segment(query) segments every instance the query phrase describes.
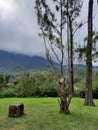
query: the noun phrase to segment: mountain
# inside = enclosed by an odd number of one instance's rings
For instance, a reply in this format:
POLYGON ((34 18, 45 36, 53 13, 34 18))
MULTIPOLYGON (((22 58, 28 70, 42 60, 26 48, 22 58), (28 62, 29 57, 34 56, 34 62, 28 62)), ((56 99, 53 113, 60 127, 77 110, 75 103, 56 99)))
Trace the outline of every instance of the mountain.
POLYGON ((47 60, 47 59, 44 58, 40 56, 26 56, 28 55, 14 53, 0 50, 0 72, 21 72, 33 70, 51 70, 51 67, 47 60))
MULTIPOLYGON (((52 71, 52 70, 51 66, 47 60, 47 59, 44 58, 40 56, 26 56, 28 55, 14 53, 1 50, 0 51, 0 72, 9 73, 16 72, 21 73, 19 72, 33 71, 31 70, 37 71, 35 70, 43 71, 41 70, 46 71, 52 71)), ((75 64, 74 67, 74 69, 79 71, 84 70, 86 70, 86 66, 81 64, 79 65, 75 64)), ((98 71, 98 66, 93 66, 93 70, 94 72, 98 71)), ((54 62, 58 70, 59 73, 59 68, 58 64, 54 62)), ((64 73, 66 74, 66 69, 67 69, 66 65, 64 65, 65 71, 64 73)))

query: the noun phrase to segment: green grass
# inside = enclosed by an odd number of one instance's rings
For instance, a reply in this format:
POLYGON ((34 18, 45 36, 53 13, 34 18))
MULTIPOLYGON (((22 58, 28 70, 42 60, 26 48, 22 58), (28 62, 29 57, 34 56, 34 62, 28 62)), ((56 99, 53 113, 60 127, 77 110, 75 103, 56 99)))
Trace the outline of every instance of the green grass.
POLYGON ((84 99, 77 98, 73 98, 72 102, 70 106, 70 110, 71 114, 69 115, 60 114, 59 111, 59 107, 58 103, 57 98, 2 98, 4 99, 0 99, 0 130, 98 130, 98 100, 94 100, 96 107, 89 107, 83 106, 84 99), (25 107, 25 115, 19 118, 14 118, 8 117, 8 109, 10 104, 11 104, 15 102, 23 102, 25 107))

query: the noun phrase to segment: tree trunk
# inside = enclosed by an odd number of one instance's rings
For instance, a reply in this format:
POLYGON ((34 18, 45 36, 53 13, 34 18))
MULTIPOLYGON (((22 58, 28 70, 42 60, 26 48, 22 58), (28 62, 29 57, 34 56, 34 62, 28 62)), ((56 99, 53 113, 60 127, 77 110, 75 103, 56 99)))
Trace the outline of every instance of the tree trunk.
POLYGON ((89 0, 88 15, 88 35, 87 50, 87 56, 86 65, 87 69, 86 67, 87 70, 86 75, 86 88, 85 99, 85 103, 84 104, 88 106, 94 106, 93 98, 92 89, 92 38, 93 26, 92 28, 93 24, 93 17, 92 19, 93 15, 93 0, 89 0))
POLYGON ((68 114, 69 112, 68 107, 66 94, 65 87, 65 79, 66 78, 62 77, 59 82, 59 93, 60 99, 59 103, 60 107, 60 113, 68 114))
POLYGON ((64 52, 63 47, 63 41, 62 37, 63 31, 63 18, 62 20, 63 14, 63 2, 64 1, 60 0, 60 5, 61 7, 60 14, 61 12, 60 17, 61 15, 60 24, 60 38, 61 44, 60 42, 61 46, 61 49, 60 47, 61 53, 61 60, 60 65, 61 75, 63 75, 64 71, 63 73, 64 69, 63 71, 63 62, 64 58, 64 54, 63 50, 64 52))
POLYGON ((69 59, 69 74, 70 82, 70 86, 73 94, 74 92, 74 85, 73 72, 73 33, 72 22, 70 18, 70 15, 69 18, 69 27, 70 37, 70 41, 69 54, 70 52, 69 56, 70 54, 69 59))

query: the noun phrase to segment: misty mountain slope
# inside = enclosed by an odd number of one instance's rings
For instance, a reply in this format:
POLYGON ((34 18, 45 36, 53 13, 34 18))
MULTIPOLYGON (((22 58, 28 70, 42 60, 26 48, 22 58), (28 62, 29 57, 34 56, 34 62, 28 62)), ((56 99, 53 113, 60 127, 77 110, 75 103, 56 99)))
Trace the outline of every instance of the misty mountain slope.
POLYGON ((45 58, 38 56, 31 56, 33 57, 21 54, 18 54, 5 51, 0 50, 0 71, 5 72, 11 72, 15 71, 13 72, 17 71, 15 72, 20 71, 35 70, 51 70, 50 64, 48 62, 45 58))
MULTIPOLYGON (((44 58, 40 56, 26 56, 28 55, 14 53, 0 50, 0 72, 10 73, 15 72, 24 72, 33 70, 36 71, 36 70, 43 71, 41 70, 46 71, 53 71, 51 66, 47 60, 47 59, 44 58)), ((86 70, 86 66, 81 64, 81 65, 74 64, 76 65, 74 65, 75 69, 78 69, 76 70, 81 71, 86 70)), ((93 69, 94 72, 98 71, 98 66, 94 66, 93 69)), ((67 71, 67 68, 65 64, 64 66, 64 71, 65 75, 67 71)), ((58 73, 59 71, 59 66, 58 64, 54 62, 57 68, 58 73)))

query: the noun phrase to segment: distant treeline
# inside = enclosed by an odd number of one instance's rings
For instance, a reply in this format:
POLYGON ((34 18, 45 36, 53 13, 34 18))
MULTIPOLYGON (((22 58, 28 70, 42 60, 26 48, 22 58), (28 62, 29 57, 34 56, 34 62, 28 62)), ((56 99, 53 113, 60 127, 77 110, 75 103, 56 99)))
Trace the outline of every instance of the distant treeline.
MULTIPOLYGON (((27 73, 19 75, 6 75, 0 74, 0 97, 33 97, 57 97, 59 96, 58 91, 59 88, 57 82, 55 81, 55 77, 53 73, 47 72, 34 72, 30 73, 27 73)), ((74 85, 75 91, 74 96, 80 97, 84 98, 85 94, 85 83, 84 79, 85 75, 85 72, 78 72, 80 73, 76 73, 74 79, 74 85)), ((98 99, 98 72, 96 72, 93 77, 93 96, 98 99)), ((65 89, 68 89, 68 86, 66 85, 65 89)))

